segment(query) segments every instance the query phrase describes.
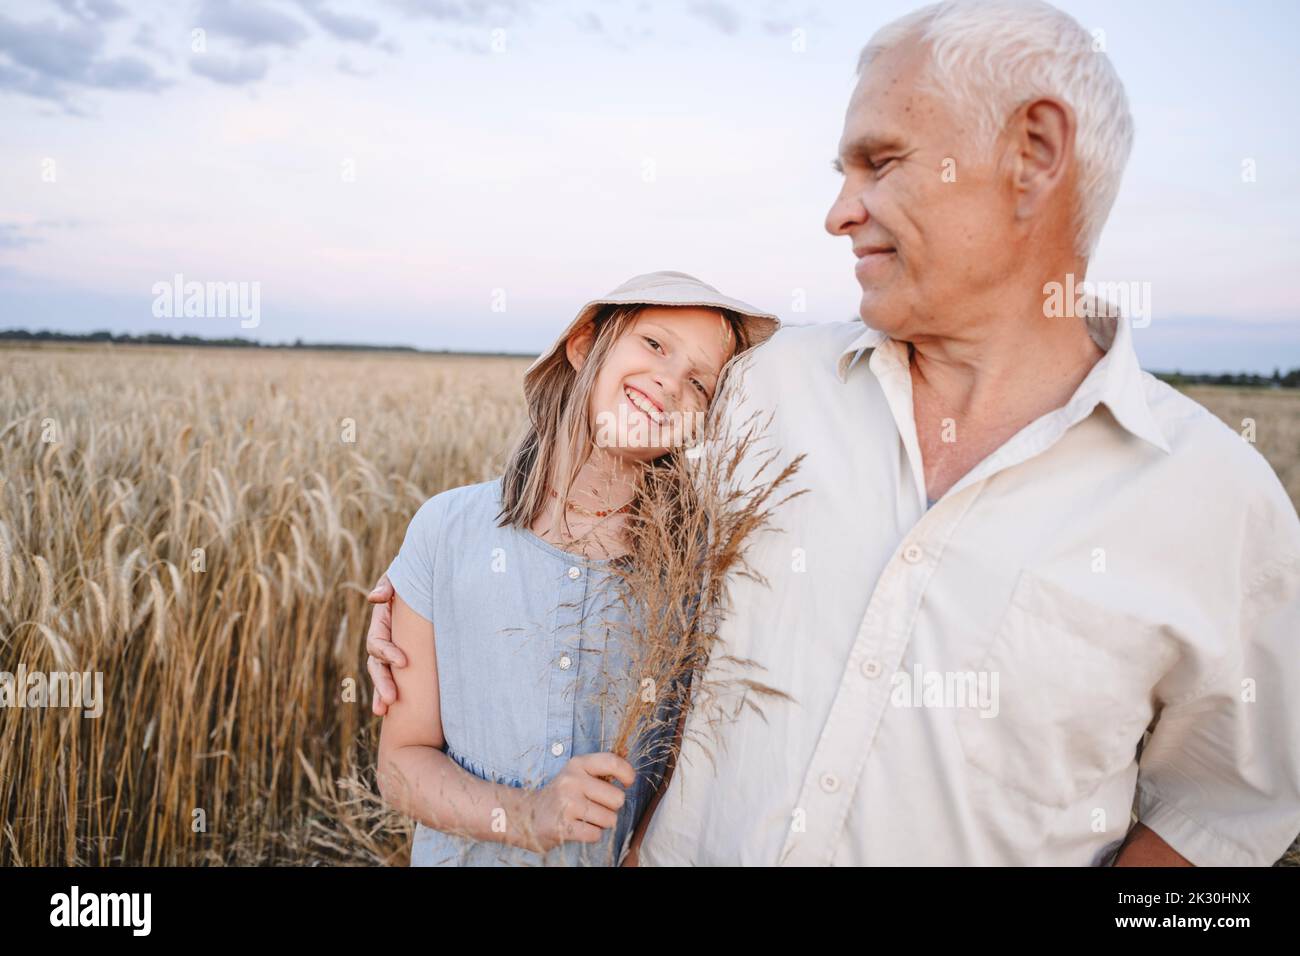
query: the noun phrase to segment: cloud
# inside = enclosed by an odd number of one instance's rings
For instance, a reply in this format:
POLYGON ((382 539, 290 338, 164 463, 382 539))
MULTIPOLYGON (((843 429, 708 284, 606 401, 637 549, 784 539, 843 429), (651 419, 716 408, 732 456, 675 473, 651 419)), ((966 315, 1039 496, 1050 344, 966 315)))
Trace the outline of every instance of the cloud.
POLYGON ((318 24, 337 39, 367 44, 373 42, 378 36, 380 27, 378 21, 352 15, 335 13, 324 6, 322 0, 298 0, 299 6, 318 24))
POLYGON ((21 225, 10 223, 0 222, 0 248, 12 249, 17 248, 23 248, 39 241, 39 237, 33 236, 21 225))
POLYGON ((576 20, 578 27, 585 32, 596 34, 603 34, 606 32, 603 23, 598 15, 591 11, 584 11, 576 20))
POLYGON ((103 32, 94 26, 85 24, 61 25, 52 21, 30 24, 19 23, 0 15, 0 50, 17 66, 49 78, 53 81, 73 81, 84 75, 103 43, 103 32))
POLYGON ((397 7, 409 16, 433 19, 438 21, 468 24, 481 24, 500 21, 514 14, 525 12, 532 0, 391 0, 397 7))
MULTIPOLYGON (((69 23, 46 20, 27 24, 0 15, 0 88, 59 103, 76 113, 70 101, 73 88, 83 88, 155 92, 169 85, 169 81, 159 76, 150 64, 136 56, 103 57, 102 53, 106 39, 105 29, 91 16, 81 17, 69 23)), ((92 4, 96 9, 107 10, 103 4, 92 4)))
POLYGON ((119 19, 126 15, 126 9, 114 0, 56 0, 59 7, 69 14, 84 20, 110 21, 119 19))
POLYGON ((162 52, 157 40, 155 29, 152 25, 143 22, 138 25, 131 42, 136 46, 156 54, 162 52))
POLYGON ((734 35, 738 32, 740 24, 739 16, 730 6, 717 0, 692 0, 688 7, 690 13, 713 26, 725 34, 734 35))
POLYGON ((62 102, 66 93, 59 85, 42 75, 31 71, 18 69, 0 61, 0 89, 24 94, 36 98, 62 102))
POLYGON ((252 53, 235 56, 228 56, 212 53, 195 54, 190 61, 190 68, 193 73, 224 85, 238 86, 256 82, 264 78, 269 67, 269 62, 266 56, 259 53, 252 53))
POLYGON ((151 66, 145 61, 133 56, 123 56, 92 63, 88 72, 92 85, 107 89, 141 89, 156 88, 157 78, 151 66))
POLYGON ((491 55, 491 49, 487 42, 475 37, 464 38, 456 37, 436 37, 438 41, 459 52, 476 55, 491 55))
POLYGON ((337 63, 337 69, 344 74, 356 77, 368 77, 373 75, 373 71, 362 69, 354 65, 348 57, 340 57, 337 63))
POLYGON ((0 221, 0 249, 6 248, 11 249, 22 248, 45 241, 44 236, 35 234, 43 231, 73 228, 79 224, 74 220, 50 220, 46 219, 27 222, 8 222, 0 221))
POLYGON ((199 9, 196 25, 206 31, 234 38, 249 48, 272 46, 293 48, 307 38, 309 32, 297 19, 267 6, 255 5, 245 0, 204 0, 199 9))

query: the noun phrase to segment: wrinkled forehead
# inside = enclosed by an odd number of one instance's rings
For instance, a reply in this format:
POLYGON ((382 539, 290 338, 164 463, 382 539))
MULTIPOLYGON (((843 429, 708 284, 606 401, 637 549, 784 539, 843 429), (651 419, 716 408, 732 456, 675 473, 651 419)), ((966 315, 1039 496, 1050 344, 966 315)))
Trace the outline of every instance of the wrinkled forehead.
POLYGON ((912 39, 879 53, 862 71, 850 97, 845 117, 844 142, 863 135, 882 136, 918 133, 943 113, 943 102, 925 88, 929 61, 926 47, 912 39))

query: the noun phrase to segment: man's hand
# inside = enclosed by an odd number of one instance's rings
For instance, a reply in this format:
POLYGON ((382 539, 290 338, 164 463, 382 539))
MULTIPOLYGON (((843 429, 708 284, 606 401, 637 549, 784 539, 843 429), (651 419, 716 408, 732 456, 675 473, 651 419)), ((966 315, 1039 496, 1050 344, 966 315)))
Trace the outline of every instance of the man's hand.
POLYGON ((366 640, 366 648, 368 653, 367 668, 374 686, 372 697, 372 711, 379 716, 385 716, 389 706, 397 700, 397 688, 392 676, 391 666, 404 667, 407 663, 406 656, 392 640, 392 624, 391 603, 395 592, 388 578, 384 574, 366 599, 375 606, 366 640))

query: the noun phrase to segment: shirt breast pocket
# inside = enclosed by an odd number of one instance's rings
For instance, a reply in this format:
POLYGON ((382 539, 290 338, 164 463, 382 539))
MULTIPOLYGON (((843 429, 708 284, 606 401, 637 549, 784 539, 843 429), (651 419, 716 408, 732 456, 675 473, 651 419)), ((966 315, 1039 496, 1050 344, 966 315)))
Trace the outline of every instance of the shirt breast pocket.
POLYGON ((1005 786, 1040 804, 1064 809, 1083 799, 1133 762, 1137 743, 1154 715, 1154 686, 1173 661, 1174 646, 1158 626, 1127 613, 1106 607, 1028 571, 1021 571, 1008 608, 977 668, 997 685, 996 710, 963 708, 956 713, 957 733, 967 761, 1005 786))

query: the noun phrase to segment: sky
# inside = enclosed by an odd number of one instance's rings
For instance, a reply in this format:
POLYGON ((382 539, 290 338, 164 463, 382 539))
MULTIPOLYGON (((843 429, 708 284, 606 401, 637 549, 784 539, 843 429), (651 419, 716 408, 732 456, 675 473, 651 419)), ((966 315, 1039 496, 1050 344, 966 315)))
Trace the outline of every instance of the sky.
MULTIPOLYGON (((539 352, 583 305, 636 273, 676 268, 798 324, 853 318, 859 297, 849 243, 822 228, 840 179, 831 169, 858 51, 876 29, 918 4, 888 0, 824 3, 706 0, 576 2, 531 0, 140 0, 7 0, 0 9, 0 328, 133 332, 409 345, 435 349, 539 352), (245 308, 210 304, 202 318, 170 313, 176 284, 236 283, 245 308)), ((1294 99, 1300 84, 1300 6, 1294 0, 1067 2, 1060 5, 1102 38, 1127 90, 1137 129, 1135 149, 1088 278, 1146 285, 1152 314, 1134 338, 1145 367, 1190 371, 1263 371, 1300 366, 1300 136, 1294 99)))

